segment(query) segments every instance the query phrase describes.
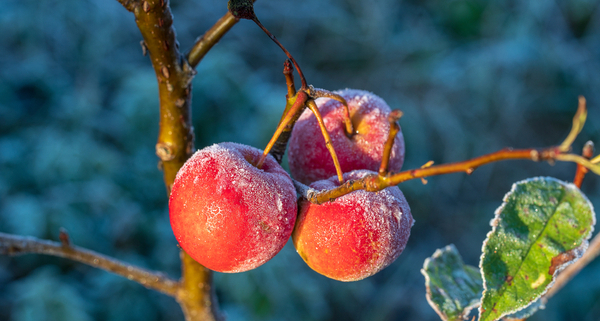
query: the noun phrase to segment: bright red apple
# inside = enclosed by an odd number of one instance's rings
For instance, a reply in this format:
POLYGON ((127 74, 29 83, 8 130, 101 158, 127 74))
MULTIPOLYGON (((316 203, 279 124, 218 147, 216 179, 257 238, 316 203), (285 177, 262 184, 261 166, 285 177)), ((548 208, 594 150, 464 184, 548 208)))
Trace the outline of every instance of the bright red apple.
MULTIPOLYGON (((362 169, 377 171, 381 163, 384 145, 388 138, 389 128, 388 116, 391 110, 384 100, 370 92, 360 90, 346 89, 334 92, 345 98, 349 106, 350 116, 355 131, 349 138, 346 134, 344 122, 345 113, 343 105, 338 101, 327 98, 320 98, 316 101, 332 140, 332 144, 338 157, 343 172, 349 172, 353 170, 362 169)), ((298 120, 293 129, 290 140, 288 154, 290 172, 295 179, 305 184, 309 184, 314 181, 328 178, 336 174, 334 165, 315 116, 307 109, 298 120)), ((389 171, 394 172, 400 171, 404 160, 405 149, 403 136, 401 131, 397 134, 391 153, 389 165, 389 171)))
POLYGON ((172 228, 177 240, 185 252, 201 264, 210 269, 221 272, 242 272, 258 267, 272 258, 281 250, 291 235, 295 222, 297 213, 296 192, 289 176, 270 154, 260 170, 255 166, 263 152, 252 147, 234 143, 220 143, 197 151, 183 166, 178 173, 172 188, 169 204, 170 220, 172 228))
MULTIPOLYGON (((409 206, 403 194, 396 185, 375 193, 358 190, 321 205, 315 205, 302 198, 299 204, 300 211, 292 236, 297 252, 313 270, 330 278, 342 281, 356 281, 375 274, 393 262, 403 251, 408 240, 413 221, 409 206)), ((310 187, 317 190, 330 189, 340 186, 337 177, 333 176, 327 180, 323 180, 312 183, 310 187)), ((344 174, 344 179, 359 179, 372 172, 365 169, 344 174)))

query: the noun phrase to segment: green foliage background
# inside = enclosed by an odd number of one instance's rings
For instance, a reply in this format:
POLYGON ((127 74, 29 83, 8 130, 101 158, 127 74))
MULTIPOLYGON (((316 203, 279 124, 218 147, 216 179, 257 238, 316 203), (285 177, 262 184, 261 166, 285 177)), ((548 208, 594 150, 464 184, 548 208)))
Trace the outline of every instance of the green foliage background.
MULTIPOLYGON (((271 1, 259 0, 254 9, 261 20, 293 53, 311 84, 325 89, 358 88, 372 91, 406 114, 401 121, 407 145, 406 168, 418 167, 430 160, 440 163, 463 160, 505 147, 541 147, 559 143, 566 136, 580 93, 589 101, 589 120, 575 147, 579 150, 587 138, 600 143, 600 3, 596 0, 548 1, 490 0, 271 1)), ((76 244, 149 268, 179 275, 178 250, 168 222, 167 199, 154 152, 158 124, 157 85, 148 58, 141 55, 140 36, 131 14, 112 0, 4 0, 0 15, 0 231, 56 239, 59 227, 65 227, 76 244)), ((342 283, 324 278, 309 269, 289 244, 276 258, 254 271, 240 274, 215 274, 219 300, 230 320, 437 320, 425 299, 424 279, 419 272, 425 258, 448 243, 455 243, 468 265, 477 265, 490 218, 513 182, 542 174, 571 181, 575 166, 568 164, 548 165, 522 161, 502 163, 481 168, 469 176, 460 174, 431 178, 426 186, 417 181, 401 184, 417 221, 405 251, 395 263, 377 275, 356 283, 342 283)), ((204 58, 194 82, 193 113, 197 148, 223 141, 234 141, 264 148, 284 107, 283 53, 253 24, 243 20, 204 58)), ((62 259, 31 255, 16 258, 0 257, 0 320, 174 320, 183 318, 178 305, 170 298, 119 277, 62 259)), ((531 320, 596 320, 600 318, 600 263, 595 261, 531 320)), ((185 50, 227 10, 225 0, 171 1, 181 48, 185 50)), ((582 188, 593 204, 600 204, 599 178, 589 175, 582 188)))

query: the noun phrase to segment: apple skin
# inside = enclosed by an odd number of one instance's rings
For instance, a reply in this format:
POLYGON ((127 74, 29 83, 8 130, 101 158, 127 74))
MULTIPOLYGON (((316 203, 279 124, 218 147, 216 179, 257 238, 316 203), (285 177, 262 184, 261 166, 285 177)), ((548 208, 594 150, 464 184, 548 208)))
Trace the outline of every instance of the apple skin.
MULTIPOLYGON (((299 201, 300 211, 292 237, 297 252, 313 270, 330 278, 341 281, 355 281, 363 279, 378 272, 392 263, 403 251, 410 235, 410 230, 414 222, 407 201, 398 187, 394 185, 376 193, 358 190, 321 205, 312 204, 305 199, 299 201)), ((329 189, 339 186, 337 176, 315 182, 309 186, 316 190, 329 189)), ((344 174, 345 180, 360 179, 373 171, 359 170, 344 174)))
POLYGON ((256 268, 274 257, 284 246, 292 233, 297 213, 297 205, 296 192, 288 173, 269 155, 261 169, 254 167, 263 152, 259 149, 235 143, 222 143, 207 147, 196 152, 180 169, 173 184, 169 202, 170 222, 176 238, 183 250, 199 263, 212 270, 222 272, 241 272, 256 268))
MULTIPOLYGON (((345 98, 349 106, 350 117, 356 133, 350 138, 346 137, 344 121, 345 117, 344 107, 340 102, 327 98, 320 98, 316 101, 331 139, 343 172, 361 169, 377 171, 381 163, 385 143, 388 137, 389 129, 389 122, 387 118, 391 110, 384 100, 370 92, 360 90, 347 89, 334 92, 345 98)), ((302 114, 293 128, 289 144, 288 157, 290 171, 293 178, 307 185, 318 180, 326 179, 336 174, 334 164, 327 148, 316 118, 308 108, 302 114)), ((389 165, 389 172, 399 172, 404 162, 405 148, 404 140, 401 130, 396 137, 391 153, 389 165)))

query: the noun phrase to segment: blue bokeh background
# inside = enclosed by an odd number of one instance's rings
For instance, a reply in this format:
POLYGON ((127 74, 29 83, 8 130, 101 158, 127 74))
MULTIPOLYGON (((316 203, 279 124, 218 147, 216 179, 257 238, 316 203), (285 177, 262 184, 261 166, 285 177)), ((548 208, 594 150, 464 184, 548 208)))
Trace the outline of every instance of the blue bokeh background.
MULTIPOLYGON (((430 160, 440 163, 464 160, 505 147, 526 148, 558 144, 568 133, 579 95, 587 97, 590 110, 587 125, 573 148, 578 152, 586 140, 600 141, 600 2, 596 0, 549 1, 451 0, 389 0, 275 1, 259 0, 254 9, 261 20, 295 56, 311 84, 326 89, 357 88, 372 91, 405 113, 401 121, 407 148, 405 168, 416 168, 430 160)), ((67 228, 74 243, 146 268, 164 271, 175 278, 179 275, 178 250, 168 222, 167 197, 154 152, 158 124, 157 85, 148 57, 143 57, 133 16, 114 0, 3 0, 0 18, 0 231, 57 240, 59 227, 67 228)), ((425 186, 419 180, 401 184, 416 220, 407 248, 394 264, 373 277, 355 283, 342 283, 324 278, 308 268, 289 243, 273 260, 255 270, 239 274, 214 274, 219 302, 230 320, 440 320, 425 300, 424 280, 419 271, 425 258, 449 243, 455 244, 468 264, 477 265, 490 218, 513 182, 542 174, 571 181, 575 165, 559 163, 553 166, 517 160, 482 167, 471 175, 457 174, 429 178, 425 186)), ((198 148, 226 140, 264 148, 285 106, 285 82, 281 73, 284 55, 252 22, 242 21, 202 60, 193 84, 193 116, 198 148)), ((18 257, 0 257, 0 320, 26 321, 41 320, 183 320, 178 304, 171 298, 114 275, 76 263, 52 257, 30 255, 18 257)), ((530 320, 600 320, 600 262, 593 262, 530 320)), ((185 50, 226 11, 226 0, 173 0, 171 4, 181 48, 185 50)), ((600 179, 589 174, 582 189, 597 207, 600 203, 600 179)))

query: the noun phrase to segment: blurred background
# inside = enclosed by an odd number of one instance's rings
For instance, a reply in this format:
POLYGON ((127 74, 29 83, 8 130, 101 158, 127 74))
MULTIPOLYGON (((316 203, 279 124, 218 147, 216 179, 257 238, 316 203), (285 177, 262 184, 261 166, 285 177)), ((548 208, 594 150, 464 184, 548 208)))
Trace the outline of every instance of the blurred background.
MULTIPOLYGON (((463 160, 506 147, 524 148, 557 145, 568 133, 579 95, 586 95, 589 108, 588 122, 573 148, 579 153, 586 139, 600 143, 600 2, 596 0, 544 1, 506 0, 393 0, 271 1, 259 0, 254 9, 261 20, 295 56, 311 85, 328 89, 357 88, 372 91, 405 113, 400 122, 406 139, 406 169, 419 167, 430 160, 441 163, 463 160)), ((148 58, 141 55, 140 36, 133 17, 115 0, 3 0, 0 18, 0 231, 57 240, 59 227, 66 228, 75 244, 176 277, 180 276, 177 246, 169 225, 166 194, 154 151, 158 127, 157 83, 148 58)), ((416 223, 405 251, 396 262, 375 276, 351 284, 330 280, 310 270, 289 243, 273 260, 252 271, 239 274, 215 274, 217 295, 229 320, 440 320, 426 302, 422 264, 435 250, 453 242, 469 265, 477 265, 489 222, 504 195, 515 181, 542 175, 572 181, 575 165, 513 161, 484 166, 471 175, 457 174, 429 178, 426 185, 414 180, 400 185, 410 204, 416 223)), ((193 116, 198 148, 226 140, 264 148, 284 109, 286 88, 281 68, 286 57, 254 23, 242 21, 202 60, 193 84, 193 116)), ((0 320, 23 321, 36 320, 184 320, 180 308, 173 299, 112 274, 63 259, 36 255, 0 258, 0 320)), ((600 260, 594 261, 530 320, 600 320, 600 260)), ((226 12, 226 0, 171 0, 180 46, 185 52, 200 35, 226 12)), ((582 188, 595 206, 600 206, 600 179, 589 174, 582 188)))

